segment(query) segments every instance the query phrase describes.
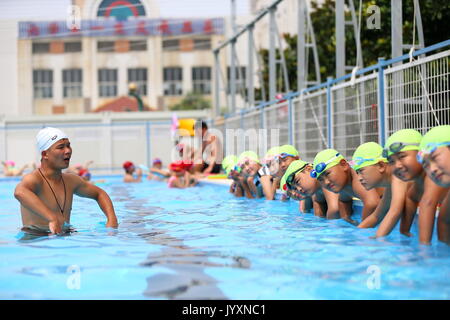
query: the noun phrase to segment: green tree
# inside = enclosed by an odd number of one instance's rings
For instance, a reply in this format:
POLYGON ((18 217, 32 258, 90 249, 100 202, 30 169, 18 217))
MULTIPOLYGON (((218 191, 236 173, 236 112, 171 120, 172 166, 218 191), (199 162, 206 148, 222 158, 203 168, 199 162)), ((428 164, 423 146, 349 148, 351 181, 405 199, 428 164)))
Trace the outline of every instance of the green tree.
POLYGON ((168 108, 171 110, 200 110, 207 109, 211 108, 211 102, 203 97, 201 94, 190 92, 183 98, 181 102, 170 107, 168 108))
MULTIPOLYGON (((391 0, 363 0, 361 35, 360 35, 364 67, 376 64, 380 56, 387 59, 391 58, 391 0), (367 29, 366 22, 371 14, 366 11, 370 5, 376 5, 380 8, 381 24, 380 29, 367 29)), ((322 83, 328 76, 335 77, 335 50, 336 46, 335 29, 335 0, 326 0, 319 4, 316 0, 311 1, 311 19, 315 34, 320 65, 320 71, 322 83)), ((425 41, 425 47, 446 40, 450 39, 450 28, 447 27, 450 20, 450 0, 419 0, 425 41)), ((298 90, 297 85, 297 36, 285 34, 283 37, 287 47, 283 50, 287 66, 291 92, 298 90)), ((412 43, 413 27, 413 1, 403 1, 403 31, 405 43, 412 43)), ((346 53, 347 65, 356 65, 356 48, 353 30, 347 26, 345 35, 346 39, 346 53)), ((262 73, 264 89, 268 93, 268 50, 262 48, 259 52, 263 62, 263 68, 262 73)), ((308 80, 316 80, 312 55, 309 51, 308 62, 308 80)), ((277 85, 278 91, 287 92, 284 86, 283 75, 278 64, 277 75, 277 85)), ((268 98, 262 96, 262 91, 259 87, 255 93, 257 100, 265 100, 268 98)), ((346 11, 346 20, 350 20, 351 16, 349 11, 346 11)), ((280 56, 280 50, 276 50, 277 60, 280 56)), ((416 46, 418 43, 418 36, 416 31, 416 46)), ((359 6, 359 1, 355 0, 355 5, 359 6)), ((360 8, 356 7, 357 15, 360 8)))

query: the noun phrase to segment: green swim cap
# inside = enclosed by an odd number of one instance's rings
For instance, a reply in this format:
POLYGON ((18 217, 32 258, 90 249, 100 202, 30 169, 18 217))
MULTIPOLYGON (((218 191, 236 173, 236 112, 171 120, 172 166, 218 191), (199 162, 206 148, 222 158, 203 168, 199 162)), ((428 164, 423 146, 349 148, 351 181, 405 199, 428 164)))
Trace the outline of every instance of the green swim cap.
POLYGON ((382 156, 383 152, 382 146, 377 143, 373 142, 368 142, 359 146, 355 151, 352 158, 351 165, 354 170, 357 170, 364 167, 376 164, 380 161, 384 162, 388 162, 386 158, 382 156))
POLYGON ((336 165, 341 161, 339 160, 345 159, 337 150, 333 149, 327 149, 318 153, 315 157, 313 163, 313 168, 312 175, 314 171, 316 174, 315 178, 317 178, 324 172, 330 168, 335 166, 336 165), (326 166, 320 165, 321 163, 326 164, 326 166))
POLYGON ((246 151, 242 153, 241 154, 238 159, 238 166, 242 166, 243 163, 248 160, 253 161, 259 163, 259 158, 257 154, 255 152, 251 151, 246 151))
POLYGON ((385 150, 385 154, 382 154, 386 157, 390 156, 401 151, 419 150, 419 146, 422 139, 422 135, 417 130, 411 129, 402 129, 392 134, 387 140, 384 148, 385 150))
POLYGON ((286 178, 284 174, 280 181, 280 190, 284 193, 286 193, 287 189, 286 180, 286 178))
POLYGON ((307 162, 300 160, 296 160, 292 162, 287 169, 280 182, 280 188, 283 192, 284 185, 287 181, 290 176, 295 173, 296 174, 302 172, 308 163, 309 162, 307 162), (300 169, 302 169, 301 171, 297 171, 300 169), (283 184, 281 183, 282 181, 283 183, 283 184))
POLYGON ((280 147, 279 148, 279 154, 285 153, 294 156, 299 156, 299 153, 295 147, 291 145, 284 145, 280 147))
POLYGON ((449 145, 444 143, 450 143, 450 125, 442 125, 433 128, 426 133, 421 140, 419 148, 421 152, 426 153, 430 153, 435 148, 449 145))
POLYGON ((225 171, 227 168, 227 167, 236 165, 238 159, 236 155, 228 155, 230 156, 226 156, 222 161, 222 167, 225 171))
POLYGON ((225 171, 227 175, 228 175, 231 170, 235 167, 238 161, 238 159, 236 155, 230 155, 226 157, 225 157, 222 162, 222 167, 225 171))
POLYGON ((266 162, 271 160, 280 153, 279 151, 280 147, 278 146, 276 147, 272 147, 274 148, 269 149, 264 157, 264 162, 266 162))

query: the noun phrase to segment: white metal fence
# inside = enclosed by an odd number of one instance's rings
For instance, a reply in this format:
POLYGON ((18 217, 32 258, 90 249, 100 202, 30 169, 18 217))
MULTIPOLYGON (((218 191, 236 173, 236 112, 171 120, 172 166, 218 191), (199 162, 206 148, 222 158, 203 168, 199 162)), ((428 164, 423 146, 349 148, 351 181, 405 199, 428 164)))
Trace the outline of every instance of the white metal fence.
MULTIPOLYGON (((302 159, 311 161, 319 150, 329 147, 335 148, 346 157, 350 157, 356 148, 362 143, 372 141, 384 144, 388 136, 398 129, 412 128, 424 133, 431 128, 439 124, 450 124, 450 49, 450 39, 441 43, 417 51, 411 56, 407 55, 386 61, 382 60, 376 65, 360 70, 354 75, 347 75, 339 79, 330 79, 325 83, 286 95, 283 100, 264 103, 254 108, 245 109, 233 115, 217 119, 224 129, 268 129, 266 135, 259 136, 267 141, 259 141, 254 145, 245 144, 245 150, 254 150, 262 157, 268 149, 276 144, 271 139, 278 129, 278 139, 276 145, 293 144, 299 151, 302 159), (264 145, 268 146, 264 150, 259 146, 264 145)), ((241 150, 235 146, 229 150, 241 150)), ((226 155, 230 153, 225 150, 226 155)))

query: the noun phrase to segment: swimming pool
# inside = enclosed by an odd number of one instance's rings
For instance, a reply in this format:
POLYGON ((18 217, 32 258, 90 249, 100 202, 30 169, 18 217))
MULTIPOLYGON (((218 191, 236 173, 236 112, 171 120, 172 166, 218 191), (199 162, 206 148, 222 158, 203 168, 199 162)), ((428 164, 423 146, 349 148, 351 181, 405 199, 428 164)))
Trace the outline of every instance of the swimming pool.
POLYGON ((124 184, 118 177, 107 177, 107 182, 101 185, 109 194, 113 200, 120 225, 115 233, 105 227, 105 218, 94 201, 76 197, 73 206, 71 222, 78 232, 68 236, 23 240, 18 203, 12 195, 17 181, 0 181, 0 299, 450 299, 450 247, 438 242, 435 235, 431 246, 418 245, 417 222, 411 230, 416 236, 410 239, 398 234, 398 225, 391 235, 383 239, 370 239, 375 230, 362 230, 338 220, 329 221, 298 212, 298 202, 289 202, 237 199, 228 193, 225 187, 205 184, 186 190, 168 189, 164 183, 146 181, 140 184, 124 184))

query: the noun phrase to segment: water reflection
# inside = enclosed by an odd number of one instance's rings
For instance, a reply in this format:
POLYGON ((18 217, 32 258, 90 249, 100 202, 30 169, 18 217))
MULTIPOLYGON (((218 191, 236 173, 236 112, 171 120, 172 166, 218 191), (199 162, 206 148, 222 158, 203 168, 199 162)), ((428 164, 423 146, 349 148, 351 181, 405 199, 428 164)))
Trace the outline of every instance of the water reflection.
MULTIPOLYGON (((198 248, 188 246, 180 239, 169 235, 167 230, 154 228, 149 232, 146 228, 148 224, 148 218, 152 217, 151 224, 156 225, 168 224, 168 221, 161 221, 152 216, 160 213, 165 209, 157 207, 148 207, 148 199, 133 199, 132 203, 126 202, 125 207, 129 215, 122 219, 121 225, 143 238, 146 242, 164 247, 158 252, 151 252, 140 265, 146 267, 160 266, 173 271, 173 273, 159 273, 147 278, 147 287, 143 293, 145 297, 156 298, 181 299, 224 299, 228 298, 217 285, 217 280, 205 273, 205 268, 217 267, 250 268, 251 264, 249 260, 244 257, 236 256, 229 257, 217 252, 206 252, 198 248), (213 258, 223 261, 223 263, 210 260, 213 258)), ((123 198, 129 198, 129 190, 124 186, 115 191, 123 198)))

